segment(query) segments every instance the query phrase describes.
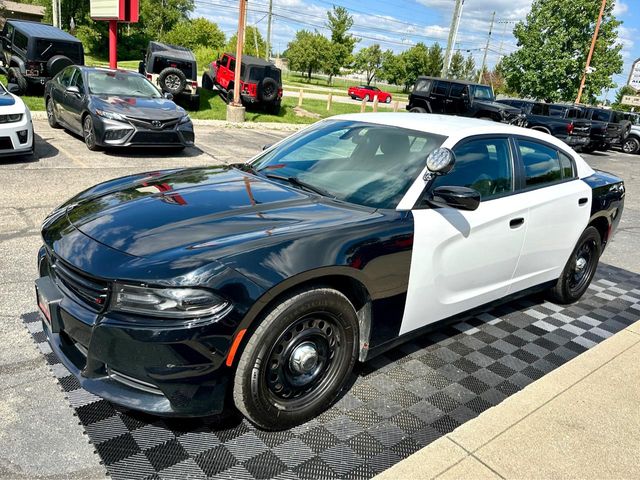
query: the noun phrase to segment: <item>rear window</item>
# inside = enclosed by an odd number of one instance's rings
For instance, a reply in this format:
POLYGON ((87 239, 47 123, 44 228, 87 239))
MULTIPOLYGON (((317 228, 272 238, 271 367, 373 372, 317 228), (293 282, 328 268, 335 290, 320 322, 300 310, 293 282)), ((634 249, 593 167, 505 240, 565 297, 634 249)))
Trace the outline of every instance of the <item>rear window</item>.
POLYGON ((23 34, 19 31, 16 31, 14 37, 14 46, 19 48, 22 50, 26 50, 27 48, 28 42, 28 38, 23 34))
POLYGON ((68 57, 76 63, 83 64, 82 51, 82 44, 69 42, 53 41, 45 39, 38 39, 36 42, 35 53, 37 60, 46 61, 56 55, 63 55, 68 57))
POLYGON ((448 90, 450 85, 448 82, 438 81, 435 86, 434 90, 434 94, 439 95, 447 95, 448 90))
POLYGON ((164 69, 169 68, 176 68, 183 72, 187 79, 194 80, 193 75, 194 70, 192 62, 184 61, 180 61, 167 58, 159 57, 155 57, 153 67, 153 72, 151 73, 157 74, 161 73, 164 69))
POLYGON ((418 79, 414 87, 414 91, 425 91, 425 92, 430 90, 432 81, 427 79, 418 79))
POLYGON ((594 110, 592 115, 592 119, 596 121, 607 122, 609 121, 610 117, 610 112, 599 110, 594 110))
MULTIPOLYGON (((249 74, 248 81, 253 82, 259 82, 268 77, 273 78, 279 85, 281 82, 281 78, 280 71, 276 68, 256 66, 250 66, 249 69, 249 74)), ((244 71, 244 64, 243 69, 244 71)))

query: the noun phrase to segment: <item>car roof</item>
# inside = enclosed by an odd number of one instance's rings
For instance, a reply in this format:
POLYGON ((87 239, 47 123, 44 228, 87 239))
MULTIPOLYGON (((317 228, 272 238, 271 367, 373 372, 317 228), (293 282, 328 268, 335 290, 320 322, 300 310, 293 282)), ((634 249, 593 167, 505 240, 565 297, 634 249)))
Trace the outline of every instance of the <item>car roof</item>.
MULTIPOLYGON (((260 66, 268 66, 275 67, 274 64, 261 58, 249 55, 244 55, 243 53, 242 58, 242 62, 248 64, 260 66)), ((231 57, 236 58, 235 53, 225 52, 225 54, 231 57)))
POLYGON ((123 69, 112 69, 105 67, 99 67, 79 65, 71 65, 74 67, 79 69, 80 71, 85 72, 95 71, 104 72, 123 73, 121 74, 141 75, 137 72, 129 70, 123 69))
POLYGON ((29 36, 51 40, 57 40, 76 43, 81 43, 80 40, 68 33, 52 25, 36 22, 8 19, 7 22, 13 25, 19 31, 29 36))
POLYGON ((191 50, 185 47, 181 46, 154 41, 149 41, 149 48, 152 53, 162 53, 175 58, 185 60, 191 61, 195 61, 195 56, 191 50))
POLYGON ((419 80, 425 79, 428 80, 445 81, 451 83, 455 83, 467 85, 469 85, 490 86, 488 85, 479 83, 466 80, 450 79, 438 77, 423 76, 419 76, 418 79, 419 80))

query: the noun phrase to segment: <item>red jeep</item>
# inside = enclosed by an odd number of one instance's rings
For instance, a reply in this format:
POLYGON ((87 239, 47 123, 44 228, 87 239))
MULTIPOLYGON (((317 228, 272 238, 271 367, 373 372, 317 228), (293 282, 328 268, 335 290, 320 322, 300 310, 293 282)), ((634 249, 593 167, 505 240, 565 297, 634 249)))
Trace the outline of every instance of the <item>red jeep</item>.
MULTIPOLYGON (((243 55, 241 70, 241 100, 244 106, 261 106, 271 113, 279 113, 282 97, 281 70, 271 63, 256 57, 243 55)), ((224 53, 220 59, 211 63, 208 70, 203 73, 202 80, 202 88, 212 90, 214 86, 221 92, 222 98, 229 104, 233 99, 234 79, 236 62, 235 55, 230 53, 224 53)))
POLYGON ((382 91, 376 87, 372 86, 364 85, 354 86, 349 87, 348 91, 348 95, 355 100, 360 100, 365 99, 368 101, 373 100, 377 94, 379 102, 389 103, 392 101, 392 97, 390 93, 382 91))

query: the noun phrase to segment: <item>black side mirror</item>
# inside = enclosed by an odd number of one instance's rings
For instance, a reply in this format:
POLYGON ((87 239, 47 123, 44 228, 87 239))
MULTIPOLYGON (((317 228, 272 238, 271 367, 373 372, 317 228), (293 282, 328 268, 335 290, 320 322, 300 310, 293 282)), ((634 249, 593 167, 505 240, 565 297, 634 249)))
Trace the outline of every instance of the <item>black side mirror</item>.
POLYGON ((480 203, 481 197, 479 192, 470 188, 458 186, 441 186, 436 188, 429 194, 428 201, 431 205, 442 206, 446 206, 462 210, 468 210, 472 211, 477 209, 480 203))
POLYGON ((74 85, 66 88, 66 93, 72 94, 75 95, 80 95, 80 91, 78 87, 74 85))

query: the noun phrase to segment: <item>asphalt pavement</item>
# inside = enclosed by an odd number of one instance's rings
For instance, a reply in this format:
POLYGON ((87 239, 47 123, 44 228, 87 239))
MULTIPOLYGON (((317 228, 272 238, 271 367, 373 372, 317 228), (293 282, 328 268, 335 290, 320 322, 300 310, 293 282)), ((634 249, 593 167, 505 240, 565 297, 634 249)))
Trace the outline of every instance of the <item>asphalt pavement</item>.
MULTIPOLYGON (((0 352, 0 478, 89 478, 104 477, 105 471, 53 376, 24 326, 21 316, 35 311, 33 280, 37 277, 35 265, 36 253, 40 245, 39 226, 46 214, 63 201, 93 184, 123 175, 166 168, 185 167, 240 162, 259 152, 264 145, 272 144, 292 132, 284 130, 240 128, 206 125, 196 125, 197 148, 189 148, 179 153, 161 149, 132 149, 114 152, 89 152, 79 138, 62 130, 52 130, 43 119, 34 122, 37 137, 36 154, 32 159, 0 159, 0 321, 0 331, 4 344, 0 352)), ((630 156, 616 151, 584 156, 592 166, 615 173, 625 179, 627 190, 626 204, 619 231, 601 261, 640 274, 640 170, 640 156, 630 156)))

